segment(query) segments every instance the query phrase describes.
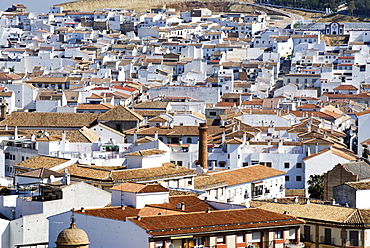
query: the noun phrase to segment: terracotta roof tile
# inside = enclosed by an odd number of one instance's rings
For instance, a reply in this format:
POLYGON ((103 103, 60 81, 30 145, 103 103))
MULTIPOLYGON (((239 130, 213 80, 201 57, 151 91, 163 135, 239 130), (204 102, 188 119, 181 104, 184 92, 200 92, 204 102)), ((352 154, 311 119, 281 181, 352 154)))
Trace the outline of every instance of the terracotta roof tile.
POLYGON ((119 185, 118 185, 111 188, 110 190, 114 190, 118 191, 136 193, 142 193, 161 192, 168 192, 170 191, 159 184, 148 184, 128 183, 124 183, 119 185))
POLYGON ((142 121, 144 118, 140 115, 129 109, 121 105, 117 105, 116 107, 104 113, 99 116, 98 121, 142 121))
POLYGON ((263 179, 263 178, 267 178, 277 176, 283 175, 286 173, 285 172, 271 168, 260 165, 254 165, 256 166, 243 167, 243 168, 224 171, 210 174, 210 176, 213 176, 218 178, 226 182, 229 186, 243 183, 250 182, 263 179))
POLYGON ((99 114, 89 113, 67 113, 45 112, 12 112, 7 118, 0 122, 0 126, 4 126, 6 125, 10 126, 27 127, 36 127, 40 128, 47 127, 77 127, 90 126, 97 118, 99 114))
POLYGON ((31 169, 36 169, 43 168, 50 169, 56 166, 64 163, 68 161, 69 161, 69 159, 65 159, 52 157, 40 155, 38 155, 23 161, 14 165, 16 167, 31 169))
POLYGON ((211 211, 210 213, 201 212, 169 215, 143 217, 139 220, 132 218, 130 220, 145 230, 152 236, 181 235, 209 232, 226 232, 230 230, 242 230, 256 228, 266 228, 275 226, 294 225, 304 224, 304 222, 288 215, 278 214, 258 209, 246 208, 248 209, 226 210, 211 211))

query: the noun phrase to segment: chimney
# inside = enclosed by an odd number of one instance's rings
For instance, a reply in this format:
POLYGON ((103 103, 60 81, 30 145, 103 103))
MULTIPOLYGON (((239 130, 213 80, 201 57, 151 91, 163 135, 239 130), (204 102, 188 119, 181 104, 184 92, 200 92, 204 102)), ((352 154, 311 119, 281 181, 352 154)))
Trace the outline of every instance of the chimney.
POLYGON ((125 205, 122 204, 120 208, 123 210, 125 210, 125 205))
POLYGON ((241 127, 241 122, 239 120, 237 123, 237 130, 239 131, 241 127))
POLYGON ((64 130, 62 133, 62 141, 66 142, 64 141, 66 141, 66 134, 64 130))
POLYGON ((294 197, 294 202, 297 203, 299 202, 299 198, 297 197, 298 196, 294 197))
POLYGON ((18 139, 18 128, 16 125, 14 128, 14 138, 15 140, 18 139))
POLYGON ((82 206, 80 211, 82 212, 85 212, 85 208, 83 207, 82 206))
POLYGON ((135 144, 137 140, 137 132, 135 129, 134 133, 133 142, 135 144))
POLYGON ((157 140, 158 140, 158 131, 155 131, 154 135, 154 139, 157 140))
POLYGON ((0 111, 0 119, 5 119, 7 115, 7 108, 6 101, 4 100, 2 100, 0 107, 1 108, 0 111))
POLYGON ((207 169, 208 167, 208 161, 207 134, 208 127, 206 123, 200 123, 200 126, 198 127, 199 133, 199 148, 198 159, 200 167, 204 168, 202 169, 207 169))
POLYGON ((70 174, 68 173, 68 169, 64 169, 63 177, 63 181, 64 185, 69 185, 70 183, 70 174))
POLYGON ((222 144, 224 144, 226 140, 226 136, 224 131, 222 134, 222 144))
POLYGON ((210 207, 209 209, 208 207, 206 210, 206 213, 210 213, 211 211, 210 207))
POLYGON ((141 216, 139 215, 138 214, 136 218, 139 222, 141 220, 141 216))
POLYGON ((305 200, 305 203, 308 204, 310 203, 309 197, 308 196, 305 200))
POLYGON ((185 203, 183 202, 181 202, 181 210, 184 211, 185 211, 185 203))
POLYGON ((277 203, 278 202, 276 197, 274 197, 273 200, 274 203, 277 203))

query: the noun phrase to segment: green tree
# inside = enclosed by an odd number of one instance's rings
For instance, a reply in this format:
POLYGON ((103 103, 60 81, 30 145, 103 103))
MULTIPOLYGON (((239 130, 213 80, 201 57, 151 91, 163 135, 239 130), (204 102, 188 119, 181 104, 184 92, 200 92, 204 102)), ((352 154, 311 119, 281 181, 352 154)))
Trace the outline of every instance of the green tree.
POLYGON ((309 179, 307 182, 309 186, 308 189, 308 193, 310 194, 310 198, 321 199, 323 199, 323 193, 324 189, 323 180, 323 175, 310 175, 309 179))
POLYGON ((351 15, 352 17, 353 15, 353 11, 354 11, 356 7, 355 8, 355 4, 354 0, 351 0, 348 4, 347 9, 348 7, 348 10, 351 15))

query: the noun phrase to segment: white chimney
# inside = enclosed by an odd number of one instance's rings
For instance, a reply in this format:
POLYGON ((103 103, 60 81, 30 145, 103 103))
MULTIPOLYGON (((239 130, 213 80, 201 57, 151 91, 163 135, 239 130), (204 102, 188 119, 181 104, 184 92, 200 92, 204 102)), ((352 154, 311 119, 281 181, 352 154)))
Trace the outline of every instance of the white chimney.
POLYGON ((66 133, 64 130, 62 133, 62 141, 65 142, 66 140, 66 133))
POLYGON ((133 143, 136 143, 137 139, 137 131, 134 131, 133 143))
POLYGON ((18 139, 18 128, 16 125, 14 128, 14 138, 15 140, 18 139))

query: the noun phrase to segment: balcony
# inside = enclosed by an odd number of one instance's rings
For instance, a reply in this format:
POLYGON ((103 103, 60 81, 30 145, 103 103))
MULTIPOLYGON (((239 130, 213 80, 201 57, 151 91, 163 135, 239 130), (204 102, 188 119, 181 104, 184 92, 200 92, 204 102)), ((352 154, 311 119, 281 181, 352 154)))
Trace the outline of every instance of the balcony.
POLYGON ((344 246, 347 247, 363 247, 363 242, 362 240, 354 239, 346 239, 345 242, 344 246))
POLYGON ((320 236, 320 243, 328 245, 334 245, 335 243, 335 239, 330 237, 320 236))
POLYGON ((294 239, 289 239, 285 240, 285 247, 288 248, 301 248, 305 247, 305 244, 302 242, 298 242, 294 239))
POLYGON ((313 239, 313 235, 301 234, 301 241, 304 242, 314 242, 313 239))

